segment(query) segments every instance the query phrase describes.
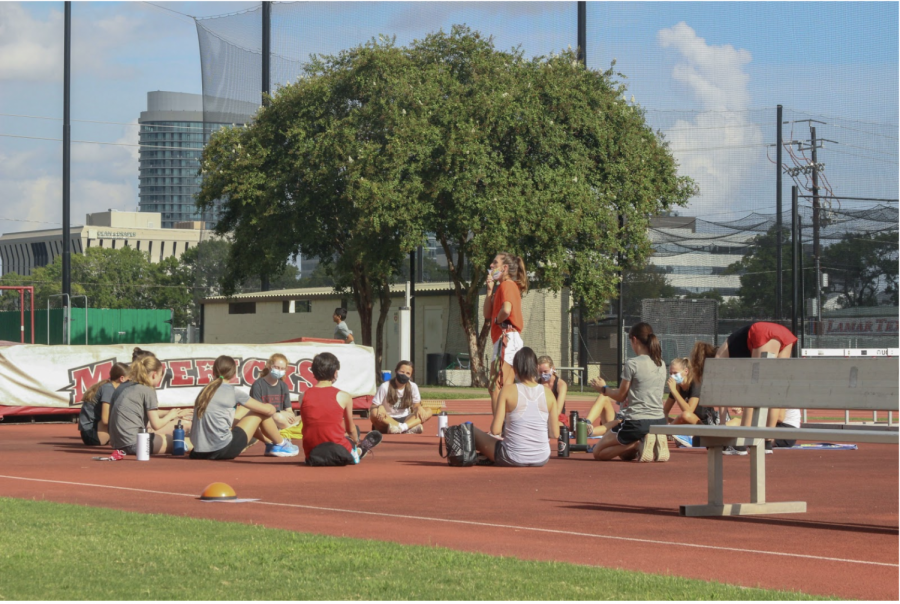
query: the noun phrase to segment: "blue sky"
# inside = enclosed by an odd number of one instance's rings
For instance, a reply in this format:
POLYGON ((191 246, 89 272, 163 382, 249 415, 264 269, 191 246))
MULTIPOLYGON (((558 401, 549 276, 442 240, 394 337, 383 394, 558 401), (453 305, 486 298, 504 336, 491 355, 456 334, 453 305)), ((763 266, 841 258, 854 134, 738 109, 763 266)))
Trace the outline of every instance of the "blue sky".
MULTIPOLYGON (((665 133, 684 171, 699 182, 701 191, 687 213, 734 217, 751 210, 773 210, 774 166, 766 159, 766 144, 774 142, 775 104, 784 104, 787 119, 816 118, 829 123, 818 127, 818 136, 840 142, 820 151, 819 161, 826 161, 832 190, 843 195, 898 197, 898 3, 588 2, 588 66, 603 70, 614 57, 637 103, 647 109, 649 122, 665 133)), ((137 160, 135 123, 152 89, 201 93, 198 35, 193 20, 142 2, 74 2, 73 7, 73 62, 72 119, 117 122, 122 124, 73 123, 73 139, 124 143, 120 146, 74 144, 72 170, 73 224, 82 224, 84 213, 108 209, 133 210, 137 204, 137 160)), ((494 36, 498 48, 521 45, 527 55, 544 54, 576 44, 576 2, 518 3, 310 3, 276 5, 276 52, 304 58, 310 53, 332 53, 381 33, 394 34, 402 45, 431 31, 460 22, 494 36)), ((9 116, 62 117, 62 2, 0 2, 0 114, 0 134, 60 139, 61 122, 9 116)), ((58 226, 61 216, 61 143, 0 137, 0 233, 58 226)), ((193 16, 211 16, 256 7, 258 2, 159 2, 162 6, 193 16)), ((259 44, 254 22, 258 11, 242 19, 226 18, 201 22, 249 45, 259 44)), ((795 125, 795 138, 808 138, 806 126, 795 125)))

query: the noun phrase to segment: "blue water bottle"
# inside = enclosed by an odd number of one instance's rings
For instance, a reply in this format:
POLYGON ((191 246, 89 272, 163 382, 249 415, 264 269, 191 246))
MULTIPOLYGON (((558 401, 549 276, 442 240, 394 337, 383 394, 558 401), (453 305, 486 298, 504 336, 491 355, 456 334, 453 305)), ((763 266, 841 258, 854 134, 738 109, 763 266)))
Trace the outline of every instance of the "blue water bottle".
POLYGON ((173 432, 173 447, 172 456, 183 456, 185 453, 185 433, 180 418, 173 432))

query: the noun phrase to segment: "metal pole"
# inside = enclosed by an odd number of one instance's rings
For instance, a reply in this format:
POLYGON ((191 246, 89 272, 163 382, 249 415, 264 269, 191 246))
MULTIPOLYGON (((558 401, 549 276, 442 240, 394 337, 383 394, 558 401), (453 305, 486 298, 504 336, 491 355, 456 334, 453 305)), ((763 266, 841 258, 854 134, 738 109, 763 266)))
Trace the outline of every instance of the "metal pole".
POLYGON ((820 215, 817 160, 817 151, 816 128, 810 125, 811 139, 811 148, 813 166, 812 170, 813 200, 813 251, 815 263, 815 287, 816 309, 816 345, 819 346, 819 336, 821 329, 822 316, 821 297, 821 270, 820 259, 821 255, 820 242, 820 215))
POLYGON ((777 118, 776 145, 776 239, 776 301, 775 316, 778 321, 783 320, 783 287, 782 280, 783 276, 782 253, 783 226, 782 221, 782 151, 783 143, 782 132, 783 110, 782 105, 778 104, 776 114, 777 118))
POLYGON ((35 328, 34 324, 35 318, 34 290, 33 285, 27 288, 30 293, 31 325, 31 343, 35 344, 35 328))
POLYGON ((416 364, 415 313, 415 294, 416 272, 416 251, 412 250, 409 257, 410 291, 410 328, 409 337, 410 341, 409 346, 410 361, 416 364))
MULTIPOLYGON (((262 4, 262 54, 261 70, 262 74, 261 85, 261 105, 264 106, 268 105, 267 97, 270 93, 270 65, 271 43, 270 27, 271 19, 271 2, 265 0, 262 4)), ((260 275, 261 281, 260 291, 270 291, 270 284, 268 274, 264 273, 260 275)))
POLYGON ((25 344, 25 332, 24 309, 24 296, 25 290, 23 289, 19 289, 20 297, 20 343, 25 344))
POLYGON ((583 63, 586 68, 586 1, 579 1, 577 4, 577 59, 583 63))
POLYGON ((798 245, 800 249, 799 258, 799 268, 798 273, 800 296, 800 336, 801 348, 805 348, 806 317, 805 302, 805 284, 803 263, 802 240, 802 219, 798 214, 797 219, 798 245))
MULTIPOLYGON (((618 319, 617 332, 617 372, 615 377, 617 382, 620 378, 625 361, 624 328, 624 306, 623 302, 625 290, 624 285, 624 256, 620 253, 618 256, 618 260, 620 271, 619 293, 617 305, 617 315, 618 319)), ((620 232, 624 227, 624 215, 619 215, 619 224, 620 232)))
MULTIPOLYGON (((71 145, 70 110, 71 64, 71 2, 67 0, 64 4, 64 54, 63 143, 62 209, 62 293, 68 297, 71 293, 71 266, 70 249, 71 245, 70 222, 70 149, 71 145)), ((65 308, 64 313, 68 314, 69 310, 65 308)), ((68 334, 64 334, 65 341, 68 334)))
MULTIPOLYGON (((791 232, 792 250, 792 296, 791 329, 796 338, 798 335, 798 311, 800 287, 798 281, 800 278, 800 253, 799 226, 798 186, 792 186, 791 204, 792 220, 791 232)), ((799 358, 799 350, 796 350, 794 356, 799 358)))

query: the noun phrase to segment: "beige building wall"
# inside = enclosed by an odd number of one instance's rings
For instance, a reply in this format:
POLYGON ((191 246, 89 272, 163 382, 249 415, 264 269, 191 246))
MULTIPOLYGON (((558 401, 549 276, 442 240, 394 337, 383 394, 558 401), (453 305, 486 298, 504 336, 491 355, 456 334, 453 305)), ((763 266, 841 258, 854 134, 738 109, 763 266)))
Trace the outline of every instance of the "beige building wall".
MULTIPOLYGON (((211 232, 198 229, 160 229, 161 215, 157 213, 125 212, 104 212, 86 215, 86 226, 71 227, 71 253, 82 254, 91 247, 114 249, 132 247, 147 253, 151 262, 157 262, 172 256, 178 257, 188 249, 211 236, 211 232)), ((14 272, 21 275, 30 275, 34 268, 52 264, 57 256, 63 254, 62 229, 53 229, 6 234, 0 237, 0 260, 3 274, 14 272)))
MULTIPOLYGON (((204 343, 270 343, 302 337, 332 338, 334 329, 332 317, 335 308, 341 306, 342 298, 319 287, 306 290, 291 290, 251 294, 240 294, 230 299, 214 298, 204 302, 204 343), (251 314, 229 314, 230 303, 255 302, 255 312, 251 314), (284 301, 294 299, 296 308, 308 304, 310 312, 284 313, 284 301)), ((418 288, 432 286, 431 292, 417 289, 415 304, 415 380, 424 384, 426 380, 426 355, 449 353, 453 362, 459 353, 468 353, 467 340, 460 321, 459 306, 451 290, 433 288, 433 284, 419 284, 418 288)), ((524 340, 539 355, 547 354, 553 358, 557 366, 572 366, 571 335, 571 297, 568 290, 556 293, 532 290, 523 298, 524 340)), ((399 291, 394 294, 384 328, 385 345, 382 370, 393 370, 399 359, 399 314, 404 295, 399 291)), ((357 341, 361 343, 361 326, 358 311, 348 311, 347 322, 357 341)), ((376 304, 372 315, 376 321, 380 307, 376 304)), ((490 341, 486 350, 486 362, 490 357, 490 341)), ((483 294, 479 299, 479 313, 484 301, 483 294)), ((376 335, 373 324, 373 343, 376 335)))

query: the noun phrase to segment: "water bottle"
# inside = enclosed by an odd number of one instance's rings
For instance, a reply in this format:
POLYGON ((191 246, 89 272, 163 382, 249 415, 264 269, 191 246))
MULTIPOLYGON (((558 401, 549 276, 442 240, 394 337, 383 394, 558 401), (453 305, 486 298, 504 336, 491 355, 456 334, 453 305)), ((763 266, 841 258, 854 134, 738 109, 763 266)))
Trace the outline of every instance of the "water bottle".
POLYGON ((438 436, 443 437, 445 431, 448 426, 448 416, 446 412, 442 411, 437 414, 439 431, 438 436))
POLYGON ((577 424, 579 417, 579 413, 575 410, 570 411, 569 426, 570 435, 571 437, 571 432, 575 432, 577 429, 577 424))
POLYGON ((137 461, 149 461, 150 457, 150 435, 147 431, 146 427, 142 427, 139 431, 137 436, 136 453, 136 457, 137 461))
POLYGON ((185 432, 182 426, 181 420, 179 419, 173 433, 173 447, 172 456, 182 456, 186 453, 184 440, 185 438, 185 432))
POLYGON ((558 457, 570 457, 570 446, 569 433, 568 429, 564 426, 560 426, 560 429, 558 443, 558 457))
POLYGON ((576 433, 576 444, 581 445, 587 445, 587 427, 588 421, 585 419, 579 419, 577 424, 576 433))

